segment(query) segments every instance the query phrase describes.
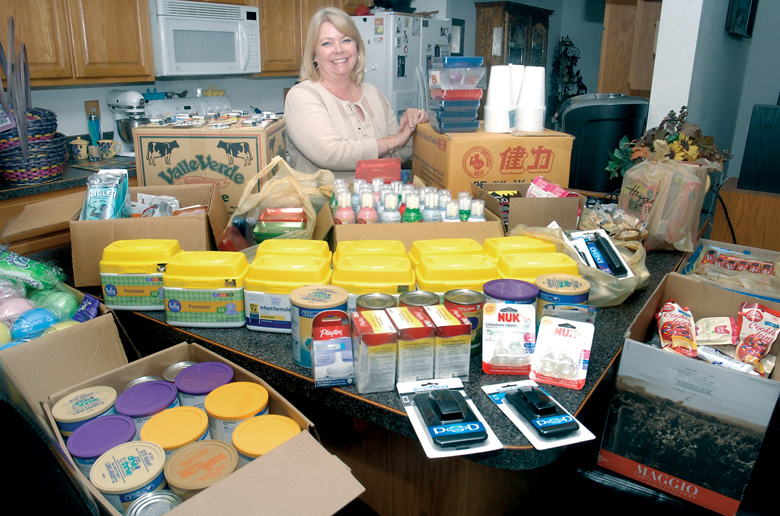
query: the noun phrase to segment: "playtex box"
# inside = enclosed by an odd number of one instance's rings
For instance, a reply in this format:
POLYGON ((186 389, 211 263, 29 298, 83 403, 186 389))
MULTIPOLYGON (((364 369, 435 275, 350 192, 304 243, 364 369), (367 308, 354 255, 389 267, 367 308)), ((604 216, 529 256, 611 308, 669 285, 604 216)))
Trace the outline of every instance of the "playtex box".
MULTIPOLYGON (((780 304, 751 297, 746 294, 726 290, 690 277, 671 272, 656 289, 627 331, 598 462, 600 466, 652 487, 725 515, 733 515, 737 513, 780 394, 780 370, 776 368, 764 377, 730 369, 647 344, 657 332, 656 314, 667 301, 673 300, 682 307, 687 307, 695 320, 714 317, 744 317, 742 328, 748 336, 760 325, 771 319, 768 312, 746 311, 739 315, 742 303, 760 303, 770 310, 780 310, 780 304)), ((768 353, 776 357, 780 349, 776 341, 768 353)))
POLYGON ((229 213, 234 211, 245 188, 274 156, 285 157, 286 149, 284 134, 285 120, 277 120, 264 127, 245 127, 235 124, 227 129, 216 129, 205 126, 201 128, 186 128, 143 126, 134 130, 134 141, 136 152, 136 171, 139 185, 175 185, 212 184, 216 185, 229 213))
POLYGON ((538 133, 515 136, 511 134, 489 133, 480 128, 477 132, 444 134, 434 131, 429 124, 419 124, 414 134, 413 175, 428 185, 451 190, 454 194, 459 191, 471 192, 471 185, 487 183, 516 183, 531 182, 533 178, 540 175, 549 182, 568 188, 573 135, 548 130, 538 133))

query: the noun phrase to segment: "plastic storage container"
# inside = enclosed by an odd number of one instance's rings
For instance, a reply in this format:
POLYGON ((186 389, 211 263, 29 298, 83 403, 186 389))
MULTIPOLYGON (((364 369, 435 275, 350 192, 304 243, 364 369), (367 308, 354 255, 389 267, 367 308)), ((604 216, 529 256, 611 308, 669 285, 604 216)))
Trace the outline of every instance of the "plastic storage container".
POLYGON ((410 259, 406 256, 347 256, 338 260, 338 264, 334 266, 332 284, 344 288, 349 293, 348 310, 356 310, 356 298, 363 294, 379 292, 396 296, 415 289, 415 276, 410 259))
POLYGON ((523 235, 514 236, 496 237, 485 239, 483 246, 484 252, 497 262, 504 254, 511 254, 532 252, 536 253, 557 252, 557 249, 554 243, 537 238, 523 235))
POLYGON ((430 95, 432 99, 443 100, 480 100, 483 96, 483 89, 430 89, 430 95))
POLYGON ((303 285, 330 284, 332 276, 329 250, 326 258, 322 252, 315 252, 311 255, 284 252, 272 252, 258 253, 249 268, 244 287, 246 328, 250 330, 277 333, 291 333, 291 312, 289 295, 295 289, 303 285))
POLYGON ((481 255, 485 254, 483 248, 476 240, 468 238, 445 238, 441 239, 418 240, 413 243, 409 252, 409 257, 415 269, 424 257, 449 254, 458 254, 481 255))
POLYGON ((566 254, 557 252, 551 253, 545 252, 541 253, 529 253, 503 254, 498 261, 498 269, 499 277, 504 278, 518 279, 531 283, 539 276, 553 273, 579 275, 577 262, 566 254))
POLYGON ((451 68, 435 69, 429 70, 429 87, 432 89, 461 89, 465 90, 478 89, 484 89, 486 86, 486 68, 482 67, 472 68, 460 68, 451 68))
POLYGON ((253 232, 254 240, 259 243, 268 239, 272 239, 293 231, 300 231, 306 228, 307 221, 306 214, 302 208, 266 208, 262 212, 258 221, 254 228, 253 232))
POLYGON ((267 389, 261 385, 249 382, 234 382, 215 389, 207 398, 205 404, 209 419, 209 425, 213 439, 218 439, 228 443, 232 443, 232 434, 240 423, 248 419, 267 414, 269 397, 267 389))
POLYGON ((480 100, 445 100, 429 99, 427 105, 427 109, 433 111, 478 111, 480 104, 480 100))
POLYGON ((245 255, 237 252, 203 251, 183 251, 170 260, 163 278, 166 322, 173 326, 208 327, 240 327, 245 325, 244 284, 249 266, 245 255))
POLYGON ((393 240, 356 240, 354 241, 343 241, 338 243, 333 258, 333 263, 334 269, 338 266, 339 260, 347 256, 355 256, 362 257, 367 260, 379 256, 408 257, 405 246, 401 241, 393 240))
POLYGON ((256 256, 260 256, 268 254, 281 254, 285 255, 298 254, 307 256, 313 258, 321 258, 330 263, 332 258, 332 254, 326 241, 320 240, 286 239, 269 239, 260 243, 256 249, 256 256))
POLYGON ((466 121, 456 121, 450 122, 444 121, 440 121, 436 118, 431 118, 430 121, 431 127, 436 131, 440 133, 452 133, 473 132, 477 132, 480 126, 480 120, 466 121))
POLYGON ((162 279, 167 262, 182 250, 177 240, 157 239, 138 239, 136 240, 118 240, 105 247, 99 265, 101 281, 105 305, 113 309, 140 310, 164 310, 162 279))
POLYGON ((483 57, 465 56, 446 56, 444 57, 435 57, 432 61, 432 66, 434 69, 449 68, 475 68, 482 67, 484 58, 483 57))
POLYGON ((499 278, 496 263, 483 253, 478 255, 451 254, 425 257, 416 269, 416 279, 418 288, 443 295, 447 291, 455 289, 468 289, 482 292, 484 283, 499 278))

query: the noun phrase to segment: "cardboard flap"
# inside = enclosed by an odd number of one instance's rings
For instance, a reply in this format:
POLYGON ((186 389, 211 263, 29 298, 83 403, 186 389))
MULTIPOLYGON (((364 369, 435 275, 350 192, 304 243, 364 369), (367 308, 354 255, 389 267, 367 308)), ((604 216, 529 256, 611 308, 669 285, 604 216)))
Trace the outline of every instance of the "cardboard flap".
POLYGON ((58 197, 55 202, 49 201, 44 201, 27 205, 19 215, 8 223, 2 233, 2 238, 8 241, 15 241, 34 237, 54 232, 68 229, 69 221, 77 218, 82 208, 85 196, 84 191, 58 197))
POLYGON ((520 223, 530 227, 547 227, 553 220, 563 229, 577 229, 580 211, 585 204, 587 197, 581 195, 563 198, 529 197, 525 196, 531 183, 487 183, 481 186, 472 185, 472 197, 484 200, 486 209, 498 215, 502 214, 498 200, 489 192, 500 191, 517 191, 519 196, 509 198, 508 231, 520 223))
POLYGON ((295 516, 304 515, 332 515, 366 490, 353 476, 345 464, 325 450, 308 432, 302 432, 297 436, 250 463, 231 475, 231 482, 220 482, 195 496, 190 503, 176 508, 169 514, 205 515, 228 514, 237 516, 264 513, 295 516))

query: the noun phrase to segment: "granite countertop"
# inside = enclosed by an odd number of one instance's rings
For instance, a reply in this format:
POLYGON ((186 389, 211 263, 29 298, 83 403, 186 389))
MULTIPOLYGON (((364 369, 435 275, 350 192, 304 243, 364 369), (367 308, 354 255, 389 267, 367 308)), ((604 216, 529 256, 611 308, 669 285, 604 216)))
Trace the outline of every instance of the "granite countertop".
POLYGON ((127 169, 129 177, 135 177, 135 158, 117 157, 96 162, 80 161, 68 161, 60 178, 52 181, 25 185, 16 185, 4 183, 0 183, 0 201, 38 194, 85 186, 87 177, 101 169, 127 169))
MULTIPOLYGON (((291 353, 291 337, 287 334, 266 333, 239 328, 176 328, 166 324, 164 312, 135 312, 117 311, 119 318, 132 340, 144 355, 155 351, 154 346, 165 347, 183 341, 197 342, 227 358, 264 379, 286 397, 300 398, 376 424, 415 439, 415 434, 396 391, 360 395, 355 387, 333 388, 315 388, 309 370, 293 364, 291 353)), ((607 376, 622 346, 625 331, 666 273, 674 269, 681 256, 678 252, 655 251, 647 255, 647 266, 651 274, 650 284, 646 289, 634 293, 620 306, 601 308, 598 313, 586 384, 581 391, 545 384, 545 389, 569 411, 579 417, 588 411, 587 403, 595 388, 607 376)), ((541 467, 552 462, 563 452, 561 448, 543 451, 535 450, 530 443, 489 398, 482 391, 481 386, 528 378, 524 376, 488 375, 482 372, 480 356, 471 359, 470 378, 466 385, 467 392, 504 445, 504 450, 466 457, 492 467, 515 470, 541 467)))

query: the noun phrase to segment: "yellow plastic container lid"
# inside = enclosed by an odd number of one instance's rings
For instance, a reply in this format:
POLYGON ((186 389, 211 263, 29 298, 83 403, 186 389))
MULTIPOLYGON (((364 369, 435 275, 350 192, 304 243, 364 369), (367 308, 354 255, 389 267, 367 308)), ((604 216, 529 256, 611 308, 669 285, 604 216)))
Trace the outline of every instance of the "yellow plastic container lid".
POLYGON ((271 254, 281 254, 286 255, 295 254, 299 254, 315 258, 320 257, 330 263, 332 258, 332 254, 326 241, 320 240, 288 239, 277 238, 263 240, 258 246, 256 252, 256 256, 271 254))
POLYGON ((345 289, 351 294, 359 294, 380 292, 390 294, 396 294, 414 289, 415 281, 415 274, 408 256, 353 256, 343 256, 334 267, 332 283, 345 289))
POLYGON ((301 432, 300 425, 290 418, 280 415, 271 414, 252 418, 239 424, 233 432, 233 444, 238 452, 245 456, 255 458, 260 457, 274 448, 290 439, 301 432))
POLYGON ((163 278, 163 286, 170 288, 211 289, 234 288, 243 288, 249 265, 245 255, 239 252, 215 251, 182 251, 169 260, 163 278))
POLYGON ((269 397, 267 389, 261 385, 250 382, 233 382, 221 386, 213 390, 205 399, 204 404, 209 416, 222 420, 240 420, 252 417, 266 409, 269 397))
POLYGON ((388 256, 407 257, 407 252, 403 242, 396 240, 359 240, 355 241, 343 241, 338 243, 333 258, 333 264, 335 269, 340 260, 348 256, 357 256, 369 259, 380 256, 388 256))
POLYGON ((534 252, 538 253, 549 252, 558 252, 554 243, 538 238, 522 235, 515 236, 496 237, 485 239, 483 246, 484 252, 498 263, 501 256, 505 254, 510 254, 534 252))
POLYGON ((554 273, 561 273, 579 276, 577 263, 574 259, 563 253, 548 253, 523 253, 502 255, 498 262, 498 271, 501 278, 508 278, 521 280, 533 283, 538 276, 554 273))
POLYGON ((208 428, 208 416, 202 409, 192 406, 180 406, 164 410, 154 415, 142 425, 139 436, 142 441, 155 442, 167 451, 175 450, 190 443, 198 441, 206 432, 208 428))
POLYGON ((99 266, 100 272, 106 274, 146 274, 163 273, 165 264, 173 257, 182 251, 178 240, 166 239, 137 239, 133 240, 116 240, 104 248, 99 266))
POLYGON ((416 269, 417 287, 421 290, 440 293, 455 289, 464 288, 481 292, 485 282, 499 278, 496 263, 484 253, 478 254, 449 254, 424 257, 416 269))
POLYGON ((409 253, 410 258, 414 267, 417 268, 425 256, 430 256, 452 254, 467 255, 465 254, 478 255, 482 255, 484 252, 483 248, 476 240, 468 238, 447 238, 443 239, 418 240, 413 243, 409 253))
POLYGON ((303 285, 322 284, 327 284, 331 283, 332 271, 329 260, 319 256, 309 256, 301 254, 257 254, 255 258, 249 267, 244 286, 245 290, 260 292, 280 294, 288 294, 294 289, 303 285))

